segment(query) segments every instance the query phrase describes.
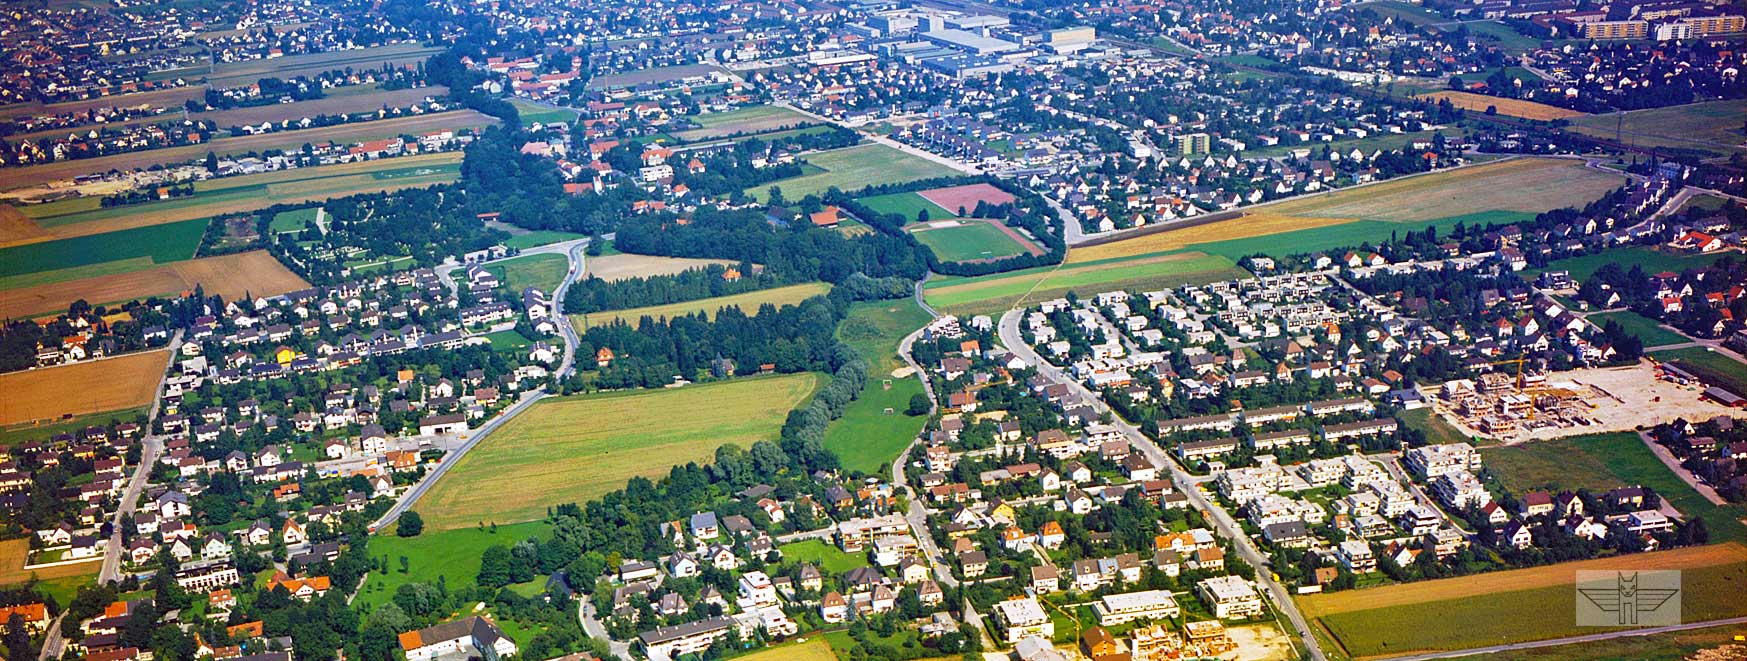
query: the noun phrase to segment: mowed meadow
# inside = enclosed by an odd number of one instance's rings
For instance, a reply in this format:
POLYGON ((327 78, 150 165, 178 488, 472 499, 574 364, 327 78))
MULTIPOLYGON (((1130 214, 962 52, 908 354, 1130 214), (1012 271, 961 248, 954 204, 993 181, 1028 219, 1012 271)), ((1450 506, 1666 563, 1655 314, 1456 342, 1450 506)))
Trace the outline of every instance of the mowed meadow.
POLYGON ((740 378, 668 389, 600 393, 549 399, 532 406, 471 450, 430 490, 416 507, 432 530, 445 530, 474 526, 481 522, 510 523, 540 519, 551 504, 586 501, 620 488, 632 477, 660 478, 674 465, 711 460, 717 447, 730 443, 746 447, 759 440, 775 439, 788 412, 808 400, 825 380, 820 374, 797 374, 740 378))

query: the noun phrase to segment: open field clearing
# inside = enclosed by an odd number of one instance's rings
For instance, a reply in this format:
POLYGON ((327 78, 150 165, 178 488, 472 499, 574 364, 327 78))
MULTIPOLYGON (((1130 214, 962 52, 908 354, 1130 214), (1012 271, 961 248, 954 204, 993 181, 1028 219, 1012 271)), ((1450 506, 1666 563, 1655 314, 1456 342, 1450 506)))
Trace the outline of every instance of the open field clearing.
POLYGON ((845 148, 802 154, 801 159, 826 171, 772 182, 750 188, 745 192, 762 201, 767 199, 769 187, 778 186, 787 200, 798 200, 808 195, 821 193, 834 186, 844 191, 855 191, 871 185, 901 183, 923 179, 961 174, 949 167, 874 142, 845 148))
POLYGON ((1686 518, 1699 517, 1704 519, 1714 541, 1747 540, 1747 526, 1739 520, 1747 514, 1747 505, 1715 505, 1693 489, 1664 465, 1639 438, 1635 432, 1617 432, 1526 443, 1507 447, 1483 448, 1481 452, 1487 467, 1511 491, 1520 493, 1533 489, 1553 491, 1587 489, 1598 493, 1620 486, 1641 485, 1651 487, 1686 518))
POLYGON ((0 290, 0 318, 14 318, 63 312, 72 302, 83 299, 94 304, 116 303, 153 296, 176 295, 200 285, 206 293, 222 295, 227 300, 236 300, 246 295, 269 296, 305 288, 310 285, 264 251, 255 251, 180 261, 155 266, 147 257, 105 263, 79 269, 88 274, 80 278, 0 290))
POLYGON ((0 248, 0 289, 39 284, 21 276, 68 269, 142 257, 150 258, 153 263, 162 264, 192 258, 208 225, 203 219, 122 230, 98 235, 91 235, 24 245, 0 248))
POLYGON ((524 127, 537 123, 544 124, 568 124, 574 121, 580 113, 574 109, 552 107, 536 103, 525 99, 512 97, 509 102, 517 109, 520 120, 524 127))
POLYGON ((1014 306, 1061 296, 1070 290, 1086 293, 1115 289, 1143 288, 1149 289, 1248 277, 1248 273, 1238 268, 1227 258, 1195 252, 1179 252, 1055 267, 1041 267, 971 278, 945 277, 930 280, 923 290, 928 303, 945 314, 994 314, 1014 306))
POLYGON ((1640 339, 1645 347, 1651 347, 1688 342, 1689 339, 1675 331, 1665 327, 1654 320, 1632 311, 1618 311, 1591 315, 1587 319, 1599 327, 1610 321, 1617 323, 1628 333, 1640 339))
POLYGON ((919 191, 918 195, 942 208, 949 210, 955 215, 959 215, 958 209, 963 209, 965 213, 974 213, 979 202, 987 202, 992 205, 1008 204, 1015 201, 1015 196, 985 182, 938 188, 919 191))
POLYGON ((555 254, 536 254, 519 257, 490 264, 485 268, 499 277, 511 291, 519 292, 528 287, 534 287, 551 295, 568 270, 569 262, 567 256, 555 254))
POLYGON ((884 214, 897 214, 909 221, 917 221, 921 212, 925 211, 931 221, 955 217, 953 212, 923 197, 915 192, 903 192, 864 197, 857 200, 873 211, 884 214))
POLYGON ((689 118, 703 128, 677 132, 672 135, 678 139, 689 142, 741 133, 748 134, 763 133, 792 128, 805 123, 812 123, 811 119, 804 115, 784 107, 764 105, 748 107, 720 113, 712 113, 693 116, 689 118))
POLYGON ((855 303, 838 329, 837 337, 859 353, 870 365, 869 378, 858 398, 845 408, 843 416, 828 426, 823 442, 825 447, 837 455, 846 470, 877 474, 914 440, 926 421, 926 417, 910 417, 906 412, 911 396, 925 393, 921 381, 913 373, 895 377, 896 371, 906 366, 897 355, 897 347, 905 336, 928 323, 930 317, 911 297, 898 300, 855 303))
POLYGON ((459 177, 460 151, 262 173, 196 182, 194 195, 149 203, 106 208, 95 207, 98 198, 78 198, 46 204, 25 206, 18 209, 34 220, 31 227, 13 223, 0 230, 0 247, 55 240, 257 210, 276 204, 295 204, 365 193, 390 191, 453 182, 459 177))
POLYGON ((1704 378, 1718 381, 1734 392, 1747 392, 1747 365, 1733 359, 1729 356, 1699 347, 1684 348, 1655 352, 1652 356, 1657 359, 1668 362, 1675 362, 1704 378))
POLYGON ((39 420, 53 420, 65 415, 91 414, 139 407, 150 403, 170 358, 170 350, 162 349, 63 366, 0 374, 0 391, 7 395, 0 399, 0 425, 12 425, 39 420))
POLYGON ((1068 261, 1075 263, 1190 248, 1229 256, 1260 252, 1307 252, 1340 245, 1353 245, 1391 230, 1417 230, 1436 225, 1514 222, 1531 219, 1535 213, 1591 202, 1625 182, 1624 177, 1587 168, 1581 162, 1561 159, 1518 158, 1388 181, 1265 205, 1236 218, 1148 234, 1104 244, 1071 250, 1068 261), (1257 239, 1249 244, 1209 245, 1242 239, 1257 239), (1341 226, 1364 221, 1374 223, 1350 228, 1341 226), (1324 239, 1321 232, 1335 233, 1324 239), (1364 237, 1346 243, 1349 237, 1364 237))
POLYGON ((1683 661, 1702 658, 1726 659, 1738 657, 1747 650, 1735 637, 1747 634, 1747 629, 1739 625, 1733 625, 1619 638, 1532 649, 1506 651, 1455 658, 1472 661, 1484 659, 1488 661, 1683 661), (1726 645, 1734 645, 1737 657, 1721 656, 1718 649, 1726 645), (1694 655, 1702 649, 1720 655, 1707 657, 1694 655))
MULTIPOLYGON (((441 576, 451 589, 475 584, 484 550, 492 545, 512 545, 530 537, 546 538, 552 526, 543 521, 501 525, 494 532, 469 526, 451 530, 436 531, 427 526, 422 535, 406 538, 393 534, 392 526, 369 537, 368 548, 371 555, 377 557, 386 556, 391 559, 392 569, 373 573, 357 595, 356 601, 371 608, 389 602, 401 584, 417 582, 435 585, 441 576), (408 573, 400 572, 398 560, 402 555, 409 559, 408 573)), ((423 507, 414 507, 416 511, 430 520, 423 507)))
POLYGON ((745 447, 760 439, 774 439, 788 412, 811 396, 826 378, 811 373, 747 378, 668 389, 603 393, 543 400, 513 420, 464 457, 432 488, 418 508, 431 531, 475 526, 479 521, 506 523, 539 519, 550 504, 586 501, 622 487, 631 476, 663 477, 672 465, 708 461, 719 445, 733 443, 745 447))
MULTIPOLYGON (((443 86, 387 90, 377 90, 354 94, 333 94, 321 99, 186 114, 186 119, 210 121, 221 130, 243 125, 258 125, 264 122, 296 121, 317 116, 374 112, 383 108, 403 108, 422 101, 427 97, 439 98, 446 95, 448 90, 443 86)), ((63 137, 72 132, 80 132, 101 127, 118 128, 172 121, 181 121, 184 117, 183 113, 167 113, 162 115, 71 129, 55 129, 15 135, 6 137, 7 142, 15 142, 53 137, 63 137)))
POLYGON ((412 43, 377 46, 360 49, 335 51, 238 62, 214 64, 207 78, 208 84, 219 87, 228 87, 252 83, 263 77, 275 77, 287 79, 301 75, 314 75, 333 70, 350 68, 354 70, 374 69, 386 65, 405 66, 418 64, 443 49, 412 43))
POLYGON ((1301 597, 1297 603, 1354 658, 1404 654, 1419 651, 1459 649, 1602 632, 1607 629, 1575 626, 1575 572, 1579 570, 1636 570, 1677 569, 1683 571, 1682 620, 1701 621, 1747 614, 1747 603, 1737 597, 1747 585, 1747 548, 1735 543, 1620 556, 1516 570, 1301 597))
POLYGON ((1584 134, 1609 139, 1616 137, 1616 127, 1623 142, 1644 146, 1705 151, 1722 155, 1747 152, 1747 134, 1743 133, 1741 117, 1747 114, 1747 100, 1726 100, 1625 112, 1621 114, 1599 114, 1573 120, 1572 129, 1584 134))
POLYGON ((678 303, 621 310, 569 315, 574 326, 580 331, 596 325, 607 325, 620 320, 635 326, 641 317, 670 318, 700 312, 713 318, 719 309, 735 305, 748 315, 755 314, 760 306, 767 303, 779 307, 798 303, 811 297, 827 293, 831 287, 827 284, 814 282, 678 303))
POLYGON ((616 281, 631 278, 675 274, 713 264, 729 265, 733 262, 727 260, 683 258, 620 253, 598 257, 589 257, 585 259, 585 267, 587 275, 609 281, 616 281))
POLYGON ((1441 91, 1416 96, 1434 102, 1447 98, 1456 108, 1477 112, 1484 112, 1490 107, 1495 108, 1498 114, 1540 121, 1544 121, 1585 116, 1584 113, 1556 106, 1525 100, 1503 98, 1466 92, 1452 91, 1441 91))
POLYGON ((8 118, 41 115, 53 115, 82 112, 94 109, 111 108, 166 107, 181 107, 186 100, 204 98, 205 87, 192 86, 101 97, 90 99, 49 104, 25 103, 8 106, 0 112, 0 118, 8 118))
POLYGON ((949 219, 914 225, 906 230, 931 249, 941 261, 956 262, 997 259, 1025 253, 1042 254, 1042 250, 1028 242, 1022 243, 1009 232, 991 221, 976 219, 949 219))
POLYGON ((810 539, 782 545, 778 548, 783 554, 784 565, 806 562, 812 564, 830 574, 840 574, 856 568, 870 566, 868 561, 863 554, 853 554, 843 551, 833 544, 819 539, 810 539))
POLYGON ((162 164, 187 162, 202 158, 209 152, 226 155, 277 149, 287 150, 300 148, 302 144, 326 141, 347 143, 395 137, 404 134, 417 135, 439 129, 481 128, 495 123, 494 119, 469 109, 408 117, 403 117, 311 129, 217 139, 207 144, 189 145, 60 162, 9 169, 0 190, 34 187, 83 175, 103 173, 112 170, 128 170, 162 164))

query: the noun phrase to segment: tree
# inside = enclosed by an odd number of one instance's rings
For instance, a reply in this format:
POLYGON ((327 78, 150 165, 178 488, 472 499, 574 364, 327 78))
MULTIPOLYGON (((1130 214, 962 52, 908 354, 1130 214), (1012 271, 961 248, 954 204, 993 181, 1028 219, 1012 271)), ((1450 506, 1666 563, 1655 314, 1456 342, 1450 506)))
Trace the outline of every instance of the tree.
POLYGON ((928 414, 931 408, 931 402, 925 394, 918 393, 912 395, 909 401, 906 413, 911 416, 920 416, 928 414))
POLYGON ((590 257, 603 255, 605 240, 598 232, 591 237, 585 250, 585 254, 590 257))
POLYGON ((421 534, 424 526, 421 515, 414 511, 408 510, 399 517, 397 529, 397 535, 401 537, 415 537, 421 534))

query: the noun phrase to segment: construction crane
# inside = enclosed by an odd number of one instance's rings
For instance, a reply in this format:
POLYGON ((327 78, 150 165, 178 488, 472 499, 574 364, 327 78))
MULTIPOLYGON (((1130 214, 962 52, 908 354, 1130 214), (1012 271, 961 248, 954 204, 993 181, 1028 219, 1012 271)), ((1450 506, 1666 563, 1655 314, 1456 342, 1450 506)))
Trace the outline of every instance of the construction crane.
POLYGON ((1518 358, 1491 362, 1490 365, 1495 366, 1512 364, 1516 365, 1515 389, 1519 392, 1523 390, 1525 384, 1523 370, 1523 366, 1527 359, 1523 356, 1518 358))

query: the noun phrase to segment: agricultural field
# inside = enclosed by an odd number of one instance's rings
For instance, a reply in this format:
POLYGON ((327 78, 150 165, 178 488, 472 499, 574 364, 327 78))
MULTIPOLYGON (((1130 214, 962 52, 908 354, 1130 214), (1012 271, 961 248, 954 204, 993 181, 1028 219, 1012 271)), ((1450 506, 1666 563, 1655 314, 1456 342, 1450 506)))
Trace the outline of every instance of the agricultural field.
POLYGON ((1434 102, 1447 98, 1457 108, 1474 112, 1484 112, 1490 107, 1496 109, 1497 114, 1539 121, 1545 121, 1586 116, 1582 112, 1526 100, 1503 98, 1474 93, 1454 91, 1442 91, 1418 95, 1419 98, 1434 102))
POLYGON ((1532 219, 1535 213, 1591 202, 1624 182, 1624 177, 1587 168, 1581 162, 1557 159, 1515 158, 1394 180, 1255 207, 1236 218, 1158 232, 1070 251, 1068 262, 1075 263, 1192 248, 1232 258, 1256 252, 1283 254, 1314 251, 1376 239, 1380 233, 1452 226, 1457 223, 1504 223, 1532 219))
POLYGON ((597 277, 610 282, 632 278, 675 274, 713 264, 729 265, 733 263, 727 260, 682 258, 619 253, 585 258, 585 267, 588 277, 597 277))
POLYGON ((61 600, 60 604, 67 604, 80 586, 91 584, 101 566, 101 556, 89 561, 28 571, 23 569, 29 549, 29 540, 23 537, 0 541, 0 588, 10 588, 35 580, 40 581, 50 594, 61 600))
POLYGON ((1713 541, 1747 539, 1747 526, 1740 521, 1747 513, 1747 505, 1715 505, 1694 490, 1664 465, 1634 432, 1619 432, 1531 442, 1505 447, 1483 448, 1481 452, 1487 468, 1508 489, 1516 493, 1537 489, 1552 491, 1587 489, 1598 492, 1621 486, 1641 485, 1653 488, 1666 502, 1688 517, 1704 518, 1713 541))
POLYGON ((1617 311, 1591 315, 1587 319, 1599 327, 1610 321, 1618 323, 1625 331, 1641 340, 1646 348, 1688 342, 1688 338, 1675 331, 1665 327, 1656 321, 1631 311, 1617 311))
POLYGON ((1652 356, 1659 360, 1677 363, 1702 377, 1720 382, 1727 388, 1738 393, 1747 392, 1747 365, 1733 359, 1726 355, 1699 347, 1690 347, 1656 352, 1652 356))
POLYGON ((931 221, 956 217, 954 213, 914 192, 903 192, 864 197, 856 200, 875 212, 885 214, 897 214, 909 221, 917 221, 924 210, 931 221))
POLYGON ((572 109, 555 107, 539 104, 525 99, 512 97, 509 102, 517 109, 522 125, 526 127, 536 123, 545 124, 559 123, 568 124, 572 122, 579 116, 579 112, 572 109))
POLYGON ((910 226, 907 230, 921 242, 930 248, 941 261, 960 262, 997 259, 1026 253, 1041 254, 1041 250, 1019 237, 1011 230, 991 221, 974 219, 960 220, 948 219, 910 226))
POLYGON ((143 92, 105 96, 88 99, 48 104, 34 102, 11 105, 0 111, 0 120, 37 115, 53 115, 79 113, 99 108, 148 106, 161 107, 181 107, 187 100, 204 98, 205 88, 200 86, 190 86, 143 92))
POLYGON ((461 152, 438 153, 237 176, 195 182, 195 195, 134 205, 102 208, 97 197, 84 197, 16 208, 29 219, 25 223, 12 222, 0 228, 0 247, 83 236, 257 210, 276 204, 297 204, 365 193, 391 191, 451 182, 459 178, 461 152))
POLYGON ((845 148, 802 154, 800 158, 824 171, 751 187, 745 192, 762 202, 768 195, 768 189, 773 186, 780 188, 784 197, 790 200, 798 200, 808 195, 822 193, 833 186, 845 191, 855 191, 874 184, 902 183, 922 179, 961 174, 948 166, 908 154, 878 143, 869 143, 845 148))
POLYGON ((395 137, 404 134, 416 135, 439 129, 477 129, 494 124, 497 120, 471 110, 453 111, 310 129, 216 139, 207 144, 189 145, 43 164, 12 170, 0 187, 0 191, 28 188, 83 175, 145 168, 154 165, 189 162, 203 158, 209 152, 224 155, 280 149, 299 149, 303 144, 325 141, 344 143, 395 137))
MULTIPOLYGON (((443 86, 387 90, 371 87, 358 86, 356 93, 347 93, 351 88, 332 89, 325 98, 187 114, 186 119, 212 122, 220 131, 246 125, 250 126, 311 118, 321 115, 349 115, 375 112, 383 108, 404 108, 421 102, 428 97, 439 98, 447 95, 448 89, 443 86)), ((183 113, 167 113, 106 124, 107 128, 116 129, 183 119, 183 113)), ((65 136, 69 129, 52 129, 7 136, 6 141, 13 142, 65 136)))
POLYGON ((1605 264, 1615 263, 1628 267, 1638 265, 1647 273, 1655 273, 1663 271, 1678 271, 1706 266, 1722 258, 1726 253, 1717 253, 1706 255, 1667 252, 1649 247, 1633 246, 1621 248, 1614 248, 1587 255, 1553 260, 1544 268, 1528 269, 1524 271, 1525 277, 1532 278, 1546 271, 1567 270, 1573 279, 1580 282, 1589 278, 1605 264))
POLYGON ((97 425, 103 426, 113 422, 133 421, 145 415, 149 409, 145 407, 93 414, 77 415, 70 418, 61 418, 50 422, 22 423, 10 425, 0 425, 0 447, 13 445, 29 440, 38 440, 58 434, 75 432, 87 426, 97 425))
POLYGON ((36 421, 53 421, 69 415, 85 415, 132 409, 150 404, 171 357, 168 348, 62 366, 0 374, 0 392, 7 393, 0 401, 0 425, 9 426, 36 421))
POLYGON ((148 257, 139 257, 0 280, 5 288, 0 290, 0 317, 15 317, 62 312, 73 302, 82 299, 95 304, 117 303, 151 296, 172 295, 191 290, 198 284, 209 294, 218 294, 231 301, 247 295, 270 296, 309 287, 308 283, 264 251, 255 251, 157 264, 148 257), (32 278, 47 278, 58 274, 70 275, 67 279, 47 280, 33 284, 12 284, 32 278))
POLYGON ((930 279, 923 289, 927 302, 944 314, 994 314, 1012 307, 1060 296, 1071 290, 1086 293, 1119 288, 1158 288, 1250 277, 1228 258, 1191 251, 1111 259, 1094 262, 1043 267, 968 278, 950 276, 930 279))
POLYGON ((1747 147, 1742 146, 1747 137, 1743 132, 1741 117, 1747 114, 1747 100, 1726 100, 1625 112, 1618 114, 1598 114, 1574 120, 1571 128, 1579 133, 1610 139, 1618 135, 1625 141, 1635 145, 1705 152, 1718 155, 1747 154, 1747 147))
POLYGON ((905 336, 926 324, 931 318, 910 297, 899 300, 855 303, 837 331, 838 338, 858 352, 870 365, 869 380, 857 399, 846 407, 843 416, 828 426, 823 442, 824 446, 836 454, 846 470, 878 474, 915 439, 926 421, 925 417, 912 417, 905 414, 911 396, 924 393, 922 382, 914 375, 894 376, 895 371, 906 366, 897 355, 897 347, 905 336))
POLYGON ((761 305, 768 303, 779 307, 798 303, 813 296, 822 295, 829 291, 829 284, 814 282, 678 303, 621 310, 570 315, 572 323, 580 330, 596 325, 605 325, 621 320, 634 326, 641 317, 671 318, 703 311, 712 319, 720 308, 736 306, 748 314, 755 314, 761 305))
POLYGON ((1298 603, 1308 617, 1349 655, 1355 658, 1406 654, 1420 651, 1451 650, 1603 632, 1607 629, 1575 626, 1574 572, 1580 570, 1633 569, 1681 569, 1684 573, 1682 607, 1684 621, 1703 621, 1747 614, 1747 603, 1737 598, 1747 580, 1747 548, 1735 543, 1629 555, 1500 572, 1300 597, 1298 603))
POLYGON ((1728 658, 1721 656, 1706 657, 1697 654, 1702 650, 1716 651, 1726 645, 1742 646, 1738 638, 1747 632, 1739 625, 1725 625, 1706 628, 1569 644, 1530 649, 1513 650, 1455 658, 1472 661, 1622 661, 1683 661, 1702 658, 1728 658))
POLYGON ((39 274, 68 271, 75 268, 143 257, 160 264, 192 258, 206 229, 207 221, 191 220, 168 224, 120 230, 108 233, 0 248, 0 288, 9 288, 39 283, 27 277, 50 278, 39 274))
POLYGON ((523 256, 486 265, 486 269, 496 275, 512 291, 519 292, 528 287, 534 287, 550 295, 561 282, 568 271, 569 261, 565 255, 553 254, 538 254, 523 256))
POLYGON ((405 66, 416 65, 442 49, 411 43, 378 46, 360 49, 334 51, 237 62, 215 63, 206 79, 207 84, 218 87, 230 87, 252 83, 263 77, 275 77, 287 79, 301 75, 307 76, 337 69, 365 70, 379 68, 384 65, 405 66))
POLYGON ((583 502, 622 487, 633 476, 657 478, 679 463, 709 461, 718 446, 730 443, 748 447, 757 440, 774 439, 788 412, 812 396, 825 377, 806 373, 776 376, 748 377, 668 389, 600 393, 543 400, 518 416, 461 459, 428 493, 419 507, 429 530, 452 530, 476 525, 480 521, 506 523, 536 520, 554 503, 583 502))
POLYGON ((756 134, 788 129, 804 124, 814 123, 812 119, 803 114, 781 106, 762 105, 742 108, 725 112, 696 115, 687 118, 698 124, 702 128, 676 132, 672 135, 682 141, 690 142, 739 134, 756 134))

